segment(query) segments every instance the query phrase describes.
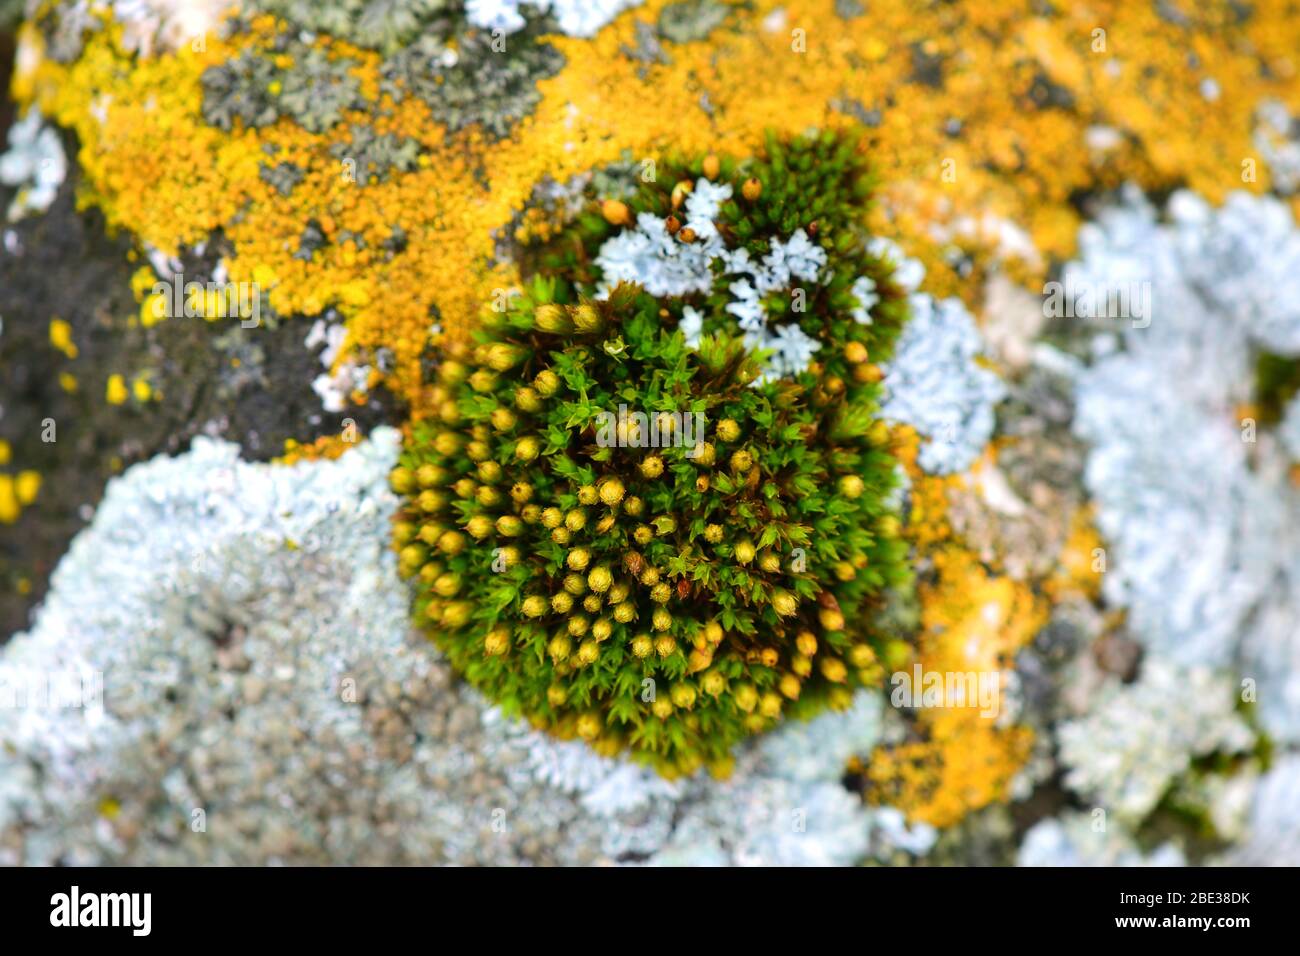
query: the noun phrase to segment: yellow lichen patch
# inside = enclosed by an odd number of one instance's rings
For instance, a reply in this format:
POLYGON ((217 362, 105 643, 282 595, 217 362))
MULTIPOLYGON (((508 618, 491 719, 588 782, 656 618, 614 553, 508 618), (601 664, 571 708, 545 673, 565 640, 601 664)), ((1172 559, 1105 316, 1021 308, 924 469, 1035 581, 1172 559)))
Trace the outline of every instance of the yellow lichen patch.
POLYGON ((122 375, 116 373, 109 376, 106 384, 105 397, 108 403, 114 405, 120 405, 127 401, 129 393, 122 375))
POLYGON ((277 464, 291 465, 306 460, 332 460, 340 457, 349 450, 356 447, 357 437, 348 438, 341 434, 323 436, 310 443, 300 443, 291 439, 285 440, 285 454, 273 460, 277 464))
POLYGON ((34 503, 39 493, 42 478, 36 471, 26 470, 15 476, 0 473, 0 523, 11 524, 17 521, 23 509, 34 503))
POLYGON ((15 494, 20 504, 27 507, 36 500, 41 484, 40 474, 30 469, 19 473, 15 481, 15 494))
POLYGON ((52 318, 49 324, 49 339, 52 346, 70 359, 75 359, 79 353, 76 345, 72 338, 72 330, 70 324, 61 318, 52 318))
POLYGON ((937 476, 925 474, 916 462, 920 447, 920 435, 908 425, 897 425, 891 432, 891 451, 903 465, 911 481, 907 534, 908 539, 919 554, 928 554, 940 545, 949 543, 954 535, 947 521, 948 497, 950 490, 962 486, 964 479, 961 475, 937 476))
POLYGON ((988 572, 969 551, 951 546, 933 556, 938 580, 921 588, 922 612, 921 660, 956 670, 1009 670, 1013 655, 1030 641, 1045 621, 1043 606, 1024 583, 988 572))
POLYGON ((1060 552, 1058 573, 1044 583, 1044 590, 1054 603, 1071 596, 1079 596, 1087 600, 1094 600, 1100 595, 1102 576, 1106 568, 1106 554, 1101 537, 1095 526, 1089 509, 1079 509, 1072 518, 1070 534, 1060 552))
POLYGON ((158 280, 156 275, 151 267, 147 265, 139 268, 132 274, 131 285, 133 294, 137 302, 142 302, 153 289, 158 280))
POLYGON ((139 320, 144 327, 152 326, 168 317, 168 298, 166 293, 153 291, 158 283, 158 279, 152 268, 146 265, 140 268, 132 275, 131 286, 134 297, 140 303, 139 320))
POLYGON ((958 544, 949 545, 933 555, 937 579, 920 587, 922 627, 915 661, 908 675, 922 740, 876 750, 867 769, 873 799, 899 807, 912 819, 943 827, 957 822, 969 812, 1008 796, 1008 786, 1028 755, 1033 736, 1027 727, 997 726, 1015 653, 1031 640, 1046 620, 1046 608, 1024 583, 991 573, 958 544), (930 697, 930 682, 937 679, 944 690, 930 697), (961 686, 958 696, 947 688, 961 686))
POLYGON ((160 294, 151 294, 142 300, 139 315, 140 323, 145 327, 150 327, 167 318, 166 297, 160 294))
MULTIPOLYGON (((1082 6, 1020 3, 871 4, 866 14, 841 20, 831 0, 764 0, 733 10, 729 23, 698 43, 665 45, 669 62, 645 62, 624 54, 638 46, 637 21, 654 20, 668 0, 652 0, 618 18, 593 39, 553 38, 568 65, 538 85, 541 101, 504 141, 492 142, 473 126, 450 137, 419 98, 380 96, 379 55, 322 36, 315 42, 358 63, 353 73, 375 108, 353 114, 322 134, 309 133, 285 118, 261 130, 220 131, 201 118, 201 73, 250 46, 269 46, 278 27, 271 17, 257 17, 246 34, 131 63, 115 41, 116 27, 89 37, 84 54, 70 66, 44 61, 16 76, 13 93, 78 132, 87 199, 100 203, 111 221, 169 254, 222 228, 235 245, 230 279, 262 284, 277 312, 317 314, 333 304, 347 317, 353 347, 388 349, 394 358, 387 384, 424 415, 419 356, 428 344, 433 306, 450 335, 463 335, 495 288, 508 288, 518 277, 494 264, 494 232, 510 224, 542 177, 563 179, 625 156, 652 157, 667 149, 748 155, 766 130, 867 123, 867 142, 883 188, 876 224, 928 264, 933 291, 973 297, 976 282, 960 281, 940 254, 949 242, 975 254, 976 272, 997 253, 1023 281, 1040 281, 1045 259, 1070 253, 1079 222, 1071 198, 1079 191, 1132 179, 1151 189, 1182 182, 1218 201, 1232 188, 1263 189, 1268 173, 1243 183, 1242 162, 1252 156, 1252 112, 1266 96, 1300 109, 1293 52, 1300 41, 1300 22, 1281 0, 1262 0, 1242 19, 1223 3, 1201 5, 1184 26, 1162 17, 1155 6, 1103 0, 1082 6), (353 182, 330 149, 345 140, 352 121, 418 140, 423 154, 412 171, 363 185, 353 182), (258 176, 264 147, 303 170, 304 178, 286 197, 258 176), (327 240, 307 261, 293 256, 307 221, 319 222, 327 240), (405 251, 388 259, 379 251, 396 226, 408 237, 405 251)), ((24 48, 40 43, 29 28, 24 48)), ((546 224, 524 219, 524 231, 546 224)))
MULTIPOLYGON (((80 201, 99 204, 111 224, 127 227, 139 238, 172 256, 184 244, 195 244, 236 215, 242 196, 230 188, 242 178, 257 173, 256 138, 250 131, 227 133, 203 123, 198 111, 202 98, 200 78, 204 69, 225 59, 233 51, 219 44, 207 44, 207 51, 196 52, 187 44, 174 54, 130 60, 117 41, 121 28, 113 25, 95 34, 74 64, 63 66, 43 59, 29 78, 20 74, 13 83, 16 96, 30 83, 44 114, 77 131, 81 143, 77 158, 86 186, 80 201)), ((39 47, 40 39, 34 28, 25 27, 21 42, 39 47)))
POLYGON ((9 524, 16 522, 22 510, 16 495, 13 477, 7 474, 0 474, 0 523, 9 524))
POLYGON ((132 397, 139 403, 144 403, 153 400, 155 397, 154 389, 146 376, 138 376, 132 381, 131 390, 132 397))
POLYGON ((922 628, 910 658, 890 661, 893 705, 915 707, 917 740, 879 748, 852 770, 865 776, 870 801, 899 807, 910 819, 941 827, 953 825, 974 810, 1009 797, 1008 786, 1029 755, 1034 733, 1025 726, 997 726, 1016 652, 1031 640, 1046 620, 1047 605, 1024 583, 985 567, 952 530, 947 519, 949 496, 968 483, 963 476, 927 476, 916 463, 920 438, 913 429, 901 425, 892 430, 891 449, 905 465, 910 481, 907 534, 920 564, 931 566, 918 590, 922 628))
POLYGON ((1008 798, 1007 785, 1028 757, 1033 736, 1027 728, 1014 727, 999 731, 969 724, 954 726, 951 734, 940 740, 908 743, 875 751, 865 771, 873 787, 873 800, 901 809, 910 821, 927 823, 939 827, 952 826, 974 810, 1008 798))

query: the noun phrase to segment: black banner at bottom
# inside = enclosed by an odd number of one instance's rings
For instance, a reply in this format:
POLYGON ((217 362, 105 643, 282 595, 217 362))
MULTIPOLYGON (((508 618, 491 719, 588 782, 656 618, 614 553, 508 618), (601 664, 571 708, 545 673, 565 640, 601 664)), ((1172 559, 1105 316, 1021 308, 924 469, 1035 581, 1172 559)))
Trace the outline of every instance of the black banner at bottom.
POLYGON ((717 921, 715 929, 742 936, 777 926, 845 930, 906 932, 935 946, 1046 925, 1064 940, 1133 936, 1184 940, 1192 934, 1227 945, 1252 933, 1295 930, 1297 871, 1276 869, 1134 869, 1126 870, 936 869, 736 870, 596 869, 590 870, 314 869, 268 868, 264 869, 36 869, 0 871, 0 893, 8 941, 39 934, 52 942, 75 933, 83 943, 93 936, 131 944, 141 940, 218 942, 375 943, 378 933, 478 935, 497 947, 512 937, 536 945, 566 925, 578 940, 618 940, 625 934, 659 933, 717 921))

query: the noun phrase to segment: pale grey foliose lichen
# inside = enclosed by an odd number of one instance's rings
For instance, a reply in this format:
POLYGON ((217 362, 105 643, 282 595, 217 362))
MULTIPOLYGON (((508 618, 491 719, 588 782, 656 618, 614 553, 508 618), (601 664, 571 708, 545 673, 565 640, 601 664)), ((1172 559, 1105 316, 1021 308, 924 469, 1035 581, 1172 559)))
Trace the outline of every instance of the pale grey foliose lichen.
POLYGON ((1178 866, 1186 865, 1182 852, 1173 843, 1164 843, 1149 853, 1143 851, 1129 832, 1121 825, 1107 823, 1101 815, 1072 812, 1056 818, 1045 819, 1034 825, 1023 837, 1017 860, 1019 866, 1043 867, 1178 866))
POLYGON ((1242 866, 1300 866, 1300 755, 1292 754, 1280 760, 1253 785, 1250 797, 1244 833, 1235 847, 1223 856, 1222 862, 1242 866))
POLYGON ((1188 772, 1192 759, 1216 753, 1230 755, 1248 751, 1254 744, 1254 732, 1235 711, 1236 687, 1232 680, 1205 667, 1180 669, 1162 658, 1147 661, 1137 682, 1125 685, 1113 678, 1095 699, 1088 714, 1060 725, 1056 734, 1065 784, 1085 798, 1093 800, 1111 817, 1136 827, 1156 806, 1174 779, 1188 772))
POLYGON ((1110 603, 1128 608, 1130 633, 1152 654, 1184 665, 1229 668, 1257 694, 1261 723, 1273 736, 1291 743, 1300 742, 1300 638, 1294 624, 1300 615, 1300 496, 1289 478, 1288 426, 1278 432, 1241 416, 1238 409, 1252 401, 1255 362, 1260 352, 1300 357, 1300 235, 1286 206, 1271 198, 1234 194, 1218 211, 1190 193, 1174 194, 1164 223, 1140 195, 1130 190, 1122 203, 1080 232, 1080 258, 1066 269, 1066 287, 1091 290, 1096 301, 1124 302, 1120 290, 1143 295, 1151 305, 1147 316, 1109 314, 1087 320, 1097 327, 1093 363, 1078 376, 1075 430, 1091 444, 1084 483, 1097 504, 1097 524, 1109 546, 1103 590, 1110 603))
POLYGON ((54 128, 45 124, 39 111, 33 106, 24 117, 10 128, 8 134, 8 150, 0 155, 0 184, 15 189, 16 193, 8 208, 7 219, 15 221, 29 214, 44 212, 53 202, 67 174, 67 160, 59 137, 54 128))
MULTIPOLYGON (((602 272, 601 297, 606 296, 620 282, 635 282, 655 297, 682 297, 724 287, 731 299, 726 308, 747 347, 770 351, 762 379, 796 376, 805 371, 822 344, 805 333, 796 322, 776 324, 783 316, 769 315, 762 297, 775 291, 819 282, 827 260, 826 251, 813 243, 803 229, 797 229, 786 239, 772 239, 766 252, 756 260, 745 246, 730 247, 716 225, 723 204, 731 198, 732 187, 699 176, 684 204, 685 226, 697 236, 689 245, 675 241, 665 219, 645 211, 637 216, 636 225, 604 241, 595 262, 602 272)), ((699 347, 704 318, 693 306, 684 307, 681 329, 689 348, 699 347)))
POLYGON ((979 363, 986 346, 972 316, 958 298, 938 299, 918 290, 925 273, 921 263, 903 255, 895 244, 877 238, 875 251, 897 263, 895 278, 910 294, 911 317, 900 335, 893 359, 884 366, 886 394, 882 415, 911 426, 924 438, 917 461, 928 473, 951 474, 969 469, 991 439, 996 422, 995 407, 1006 395, 1006 388, 996 374, 979 363))

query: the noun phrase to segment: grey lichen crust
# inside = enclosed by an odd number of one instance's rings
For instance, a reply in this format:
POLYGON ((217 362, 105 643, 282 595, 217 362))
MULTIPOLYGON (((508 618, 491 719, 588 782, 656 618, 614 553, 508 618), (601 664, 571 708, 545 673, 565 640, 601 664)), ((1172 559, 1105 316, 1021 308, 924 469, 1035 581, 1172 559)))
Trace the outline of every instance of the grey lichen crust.
POLYGON ((425 101, 435 120, 452 132, 477 124, 490 136, 501 137, 538 103, 537 80, 556 74, 565 62, 563 56, 542 38, 558 28, 553 19, 533 10, 511 34, 470 21, 462 4, 427 0, 316 5, 293 0, 271 0, 260 7, 285 18, 285 29, 269 48, 252 47, 231 61, 209 69, 204 76, 204 117, 225 129, 238 119, 251 126, 265 126, 286 115, 310 131, 320 132, 336 125, 345 110, 374 111, 383 105, 363 99, 350 58, 332 58, 303 38, 300 30, 323 31, 357 45, 381 51, 381 93, 399 101, 411 94, 425 101))
POLYGON ((537 81, 556 74, 566 61, 556 48, 538 39, 547 30, 538 24, 532 24, 521 35, 506 40, 470 27, 455 35, 454 47, 436 36, 424 36, 386 59, 381 68, 381 90, 399 101, 409 93, 425 101, 435 119, 453 133, 476 123, 492 136, 502 138, 520 118, 530 113, 541 97, 536 88, 537 81))
POLYGON ((1065 287, 1092 288, 1101 302, 1109 291, 1149 282, 1151 314, 1137 321, 1105 321, 1093 344, 1096 361, 1078 378, 1076 432, 1092 445, 1084 480, 1098 506, 1097 523, 1111 550, 1103 587, 1108 600, 1129 610, 1131 631, 1150 653, 1187 665, 1231 667, 1257 701, 1263 727, 1280 740, 1300 744, 1300 645, 1294 625, 1300 606, 1300 494, 1290 480, 1287 434, 1237 411, 1254 401, 1255 362, 1262 351, 1293 358, 1300 355, 1300 235, 1286 206, 1274 199, 1235 194, 1219 211, 1189 193, 1178 193, 1170 202, 1167 226, 1136 193, 1080 233, 1081 258, 1067 270, 1065 287))
MULTIPOLYGON (((1060 781, 1089 810, 1039 822, 1024 836, 1021 864, 1104 865, 1223 860, 1294 864, 1296 856, 1295 748, 1300 741, 1300 645, 1294 627, 1300 608, 1300 499, 1292 477, 1294 409, 1251 413, 1274 402, 1259 371, 1261 357, 1293 362, 1300 357, 1300 234, 1287 207, 1273 198, 1235 194, 1218 210, 1188 192, 1173 194, 1163 215, 1131 189, 1080 232, 1080 255, 1062 274, 1067 300, 1092 302, 1067 330, 1084 362, 1038 345, 1035 358, 1074 382, 1074 431, 1087 445, 1084 479, 1104 541, 1102 587, 1107 606, 1128 612, 1116 632, 1104 634, 1075 615, 1093 641, 1056 666, 1045 728, 1060 781), (1175 839, 1151 852, 1152 839, 1175 839)), ((1051 656, 1048 628, 1022 666, 1028 685, 1041 686, 1051 656)), ((1059 605, 1054 620, 1063 634, 1070 629, 1059 605)))
POLYGON ((148 839, 153 859, 235 861, 265 856, 352 852, 353 834, 329 836, 299 810, 313 801, 348 803, 374 769, 379 754, 396 746, 380 702, 388 692, 371 669, 380 650, 395 657, 389 674, 400 686, 419 659, 402 664, 400 647, 385 646, 404 631, 405 604, 399 591, 374 587, 386 570, 382 534, 390 504, 374 474, 395 452, 396 436, 389 431, 338 463, 316 469, 278 469, 239 463, 236 447, 200 439, 185 457, 156 459, 112 483, 92 527, 77 539, 62 563, 33 632, 14 638, 0 665, 0 685, 27 702, 0 712, 5 788, 0 814, 5 852, 16 862, 93 862, 130 857, 137 840, 148 839), (103 698, 81 707, 56 707, 38 700, 42 679, 101 674, 103 698), (319 732, 339 744, 332 758, 313 765, 302 744, 319 732), (326 621, 337 623, 314 630, 311 650, 293 640, 302 626, 326 621), (343 700, 349 677, 360 684, 356 705, 343 700), (299 808, 286 814, 281 798, 299 808))
POLYGON ((713 0, 685 0, 666 5, 660 12, 657 23, 658 32, 662 37, 676 43, 686 43, 702 40, 725 21, 731 11, 727 5, 713 0))
POLYGON ((204 97, 203 112, 208 122, 229 130, 237 117, 245 126, 260 127, 270 125, 282 116, 288 116, 311 132, 320 133, 338 123, 345 110, 361 109, 366 105, 360 96, 360 83, 352 72, 355 62, 347 57, 331 58, 324 51, 283 35, 270 50, 246 50, 229 62, 208 69, 203 76, 204 97), (281 54, 292 58, 292 66, 279 67, 272 60, 281 54))
POLYGON ((244 463, 233 444, 199 438, 187 454, 143 463, 112 483, 92 525, 73 542, 31 632, 18 635, 0 655, 0 694, 13 694, 15 706, 0 707, 0 863, 573 863, 689 860, 694 862, 845 863, 931 837, 904 828, 894 812, 868 809, 839 782, 845 760, 876 742, 881 702, 864 695, 850 712, 788 727, 741 754, 735 777, 721 786, 704 778, 670 785, 645 769, 598 757, 580 742, 560 742, 504 717, 457 681, 428 642, 409 636, 408 593, 397 577, 387 535, 396 502, 386 483, 400 440, 392 429, 381 429, 339 459, 286 466, 244 463), (41 701, 38 692, 52 681, 62 697, 41 701))
POLYGON ((121 43, 125 49, 146 58, 161 50, 174 50, 197 41, 205 32, 219 29, 223 18, 232 4, 226 0, 26 0, 27 18, 39 28, 45 39, 47 55, 58 62, 70 62, 79 56, 86 36, 101 28, 110 16, 122 27, 121 43))
POLYGON ((284 28, 269 47, 251 47, 228 62, 209 68, 204 76, 203 116, 226 130, 237 120, 248 126, 266 126, 286 116, 314 133, 331 129, 347 110, 374 111, 382 104, 364 99, 348 57, 331 57, 312 44, 313 34, 325 33, 381 55, 382 92, 396 99, 412 94, 426 101, 435 119, 452 132, 477 124, 490 136, 501 138, 538 103, 537 82, 558 72, 566 61, 545 36, 560 33, 591 34, 630 3, 555 3, 510 4, 507 28, 499 27, 490 3, 449 0, 343 0, 326 4, 299 0, 263 0, 241 4, 236 17, 224 19, 231 5, 222 0, 122 0, 96 5, 86 0, 58 0, 43 6, 33 21, 42 32, 48 57, 66 63, 79 57, 85 36, 102 28, 107 15, 123 25, 123 45, 143 56, 197 42, 208 30, 230 35, 246 30, 251 16, 263 11, 278 16, 284 28))
POLYGON ((892 241, 876 239, 880 253, 897 262, 897 278, 909 292, 912 315, 897 342, 894 358, 885 366, 887 395, 882 411, 886 417, 914 427, 924 439, 917 461, 929 473, 949 474, 969 469, 994 434, 996 405, 1008 394, 997 374, 978 363, 986 348, 974 319, 957 297, 940 300, 918 290, 926 271, 919 261, 906 257, 892 241))
POLYGON ((1171 843, 1165 842, 1149 853, 1143 851, 1130 833, 1120 826, 1103 824, 1100 819, 1080 812, 1070 812, 1058 817, 1043 820, 1030 829, 1023 838, 1018 857, 1018 865, 1037 867, 1051 866, 1068 867, 1158 866, 1163 867, 1184 866, 1186 861, 1180 850, 1171 843))
POLYGON ((372 128, 354 123, 351 127, 351 141, 338 143, 331 147, 331 153, 342 162, 356 164, 351 172, 356 182, 363 185, 386 180, 393 171, 406 172, 416 169, 419 152, 419 144, 416 140, 389 132, 377 134, 372 128))
POLYGON ((328 33, 363 47, 392 51, 416 38, 422 31, 446 29, 450 18, 464 5, 456 0, 335 0, 329 3, 321 3, 316 0, 261 0, 254 5, 310 31, 328 33))
POLYGON ((1065 784, 1083 796, 1092 798, 1112 816, 1135 826, 1153 811, 1174 780, 1189 771, 1192 760, 1213 754, 1234 755, 1249 751, 1254 746, 1254 734, 1244 719, 1234 712, 1236 686, 1231 679, 1204 668, 1179 669, 1163 659, 1153 659, 1144 666, 1139 681, 1127 685, 1111 680, 1085 716, 1062 724, 1057 732, 1061 763, 1066 769, 1065 784))

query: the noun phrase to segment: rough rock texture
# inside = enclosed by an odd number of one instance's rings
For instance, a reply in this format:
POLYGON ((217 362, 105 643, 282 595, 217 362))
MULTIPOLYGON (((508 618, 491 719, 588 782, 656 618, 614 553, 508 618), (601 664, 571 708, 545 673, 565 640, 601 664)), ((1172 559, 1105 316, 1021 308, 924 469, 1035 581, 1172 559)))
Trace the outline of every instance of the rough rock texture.
MULTIPOLYGON (((310 384, 321 368, 317 351, 306 344, 308 326, 291 321, 244 330, 236 320, 209 323, 200 318, 173 318, 144 329, 131 288, 131 243, 125 235, 109 236, 97 211, 77 212, 74 197, 80 177, 74 172, 61 187, 48 212, 0 227, 0 439, 11 447, 11 467, 38 471, 42 480, 37 509, 26 510, 15 525, 0 524, 0 641, 27 624, 29 609, 43 596, 48 576, 73 535, 90 518, 107 479, 131 463, 185 448, 196 434, 220 435, 239 442, 247 459, 264 459, 284 453, 285 439, 309 440, 321 434, 338 434, 348 417, 362 430, 390 416, 383 391, 368 406, 337 413, 325 412, 310 384), (152 399, 113 405, 105 401, 107 381, 116 373, 129 383, 142 375, 150 384, 152 399), (57 349, 51 339, 50 320, 66 321, 76 357, 57 349)), ((186 280, 206 281, 216 264, 215 250, 190 254, 181 266, 186 280)), ((0 204, 13 196, 0 187, 0 204)))

